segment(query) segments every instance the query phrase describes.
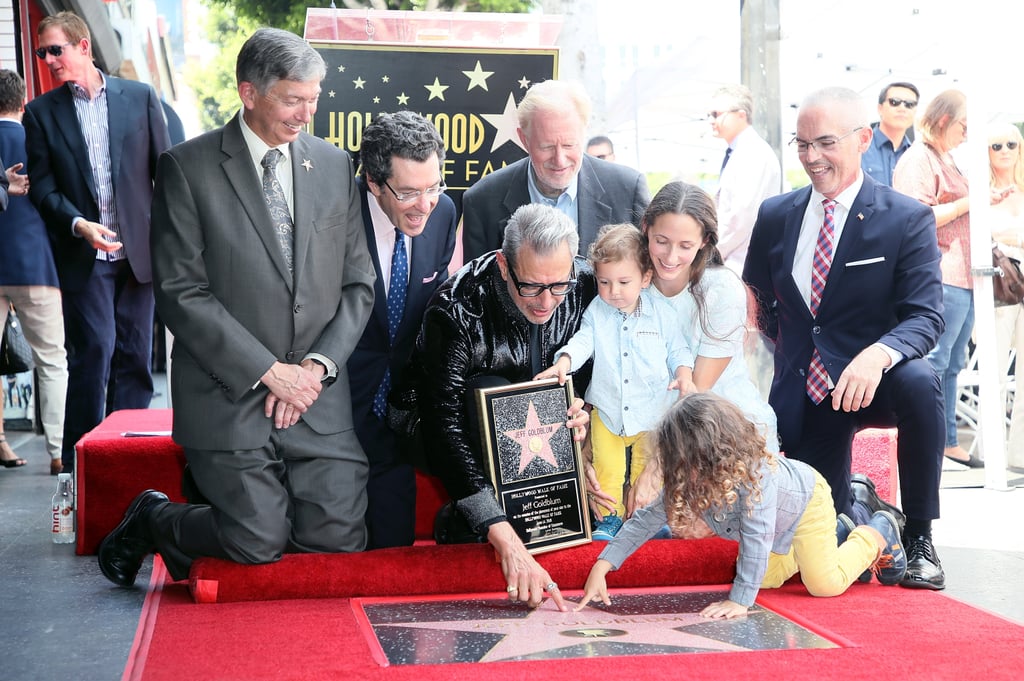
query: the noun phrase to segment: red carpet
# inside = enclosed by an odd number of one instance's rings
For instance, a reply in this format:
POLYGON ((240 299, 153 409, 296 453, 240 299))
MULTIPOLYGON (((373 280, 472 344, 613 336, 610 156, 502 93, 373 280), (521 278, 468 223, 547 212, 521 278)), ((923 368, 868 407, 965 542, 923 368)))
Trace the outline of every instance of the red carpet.
POLYGON ((590 678, 605 681, 634 681, 639 678, 738 679, 758 677, 791 681, 831 679, 965 680, 1017 678, 1024 628, 935 592, 856 584, 841 598, 811 598, 799 583, 761 594, 760 603, 811 628, 823 628, 850 642, 853 647, 824 650, 795 650, 583 659, 559 661, 381 667, 372 658, 370 648, 359 629, 348 599, 312 599, 195 605, 184 583, 163 585, 164 573, 159 563, 154 570, 157 586, 151 589, 123 681, 234 679, 279 681, 333 679, 394 679, 414 681, 479 681, 483 679, 537 681, 590 678))

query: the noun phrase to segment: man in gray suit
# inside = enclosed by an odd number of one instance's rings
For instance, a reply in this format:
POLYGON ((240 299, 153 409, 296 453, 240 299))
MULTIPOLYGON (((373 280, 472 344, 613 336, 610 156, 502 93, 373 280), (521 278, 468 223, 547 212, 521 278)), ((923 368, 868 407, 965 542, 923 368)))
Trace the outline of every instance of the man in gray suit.
POLYGON ((609 224, 630 222, 637 225, 650 200, 649 190, 644 175, 625 166, 600 160, 585 153, 586 131, 591 111, 591 101, 582 86, 575 82, 550 80, 532 85, 518 107, 519 137, 529 156, 486 176, 474 184, 463 196, 463 245, 465 262, 502 247, 504 230, 513 212, 520 206, 533 203, 549 205, 568 215, 577 226, 579 237, 579 253, 585 256, 600 227, 609 224))
POLYGON ((175 147, 160 158, 153 210, 152 245, 158 311, 175 338, 171 379, 175 441, 183 447, 197 489, 210 505, 169 503, 162 493, 148 489, 133 501, 120 525, 100 544, 99 561, 103 573, 116 584, 130 587, 146 554, 157 549, 175 580, 186 578, 193 558, 211 556, 246 563, 272 563, 285 552, 350 552, 364 549, 367 461, 354 432, 346 363, 371 313, 375 277, 365 239, 351 160, 339 149, 301 131, 315 112, 326 67, 318 53, 298 36, 278 29, 260 29, 245 42, 238 56, 236 74, 243 111, 222 128, 175 147))

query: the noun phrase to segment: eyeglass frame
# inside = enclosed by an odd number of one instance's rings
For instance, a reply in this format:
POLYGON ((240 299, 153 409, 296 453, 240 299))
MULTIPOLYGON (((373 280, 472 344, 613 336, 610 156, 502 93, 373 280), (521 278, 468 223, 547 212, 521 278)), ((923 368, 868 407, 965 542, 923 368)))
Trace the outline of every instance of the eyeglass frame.
POLYGON ((547 284, 543 284, 528 282, 521 282, 516 275, 511 261, 507 268, 509 274, 519 296, 525 298, 539 297, 547 289, 554 297, 563 297, 572 292, 578 282, 575 271, 575 263, 573 264, 569 280, 547 284), (522 289, 530 287, 537 287, 536 293, 524 293, 522 289), (556 292, 555 287, 567 287, 564 292, 556 292))
POLYGON ((1004 143, 993 143, 989 145, 992 151, 997 152, 1001 151, 1004 145, 1008 150, 1012 151, 1017 149, 1020 143, 1013 141, 1008 141, 1004 143))
POLYGON ((713 110, 706 113, 708 120, 715 121, 722 117, 731 113, 737 113, 744 110, 738 108, 735 108, 722 111, 715 111, 713 110))
POLYGON ((897 108, 901 106, 909 110, 915 109, 920 102, 915 100, 913 101, 891 97, 887 97, 887 101, 893 108, 897 108))
POLYGON ((386 179, 382 183, 388 188, 394 196, 397 201, 401 203, 408 203, 416 200, 425 194, 430 197, 439 196, 447 190, 447 186, 442 178, 436 185, 425 190, 417 190, 399 193, 392 188, 386 179))
POLYGON ((794 145, 798 154, 805 154, 811 149, 816 149, 820 154, 830 150, 839 142, 853 134, 863 130, 865 126, 859 126, 839 136, 824 136, 812 141, 805 141, 795 136, 789 141, 788 145, 794 145))
POLYGON ((63 54, 64 48, 66 47, 75 45, 76 43, 72 41, 61 44, 50 45, 48 46, 36 48, 33 52, 40 60, 45 60, 47 53, 59 59, 63 54))

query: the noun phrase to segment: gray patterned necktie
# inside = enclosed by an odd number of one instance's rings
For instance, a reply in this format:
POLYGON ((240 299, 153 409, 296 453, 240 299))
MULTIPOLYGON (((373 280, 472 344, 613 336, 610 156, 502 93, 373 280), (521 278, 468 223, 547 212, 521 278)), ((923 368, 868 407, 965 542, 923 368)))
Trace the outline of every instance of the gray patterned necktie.
POLYGON ((263 158, 261 163, 263 167, 262 186, 266 202, 268 206, 279 244, 290 275, 294 270, 293 242, 294 238, 292 218, 283 189, 276 175, 276 167, 283 154, 279 149, 270 149, 263 158))

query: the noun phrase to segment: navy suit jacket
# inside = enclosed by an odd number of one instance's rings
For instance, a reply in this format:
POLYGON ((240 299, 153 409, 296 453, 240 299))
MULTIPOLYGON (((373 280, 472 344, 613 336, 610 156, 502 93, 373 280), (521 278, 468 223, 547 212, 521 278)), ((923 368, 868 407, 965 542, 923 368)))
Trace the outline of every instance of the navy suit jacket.
MULTIPOLYGON (((645 177, 633 169, 584 155, 578 175, 578 231, 580 236, 579 253, 585 256, 589 246, 596 238, 599 229, 608 224, 629 222, 638 225, 650 201, 650 195, 645 177)), ((464 263, 502 246, 503 236, 508 220, 516 209, 531 202, 528 184, 529 160, 528 156, 477 181, 462 197, 464 263)))
MULTIPOLYGON (((42 216, 50 233, 61 287, 72 291, 82 289, 92 271, 97 252, 87 241, 72 234, 72 220, 79 216, 96 223, 100 217, 97 194, 84 135, 78 121, 70 85, 64 84, 27 103, 24 118, 27 139, 30 197, 42 216)), ((138 282, 152 282, 149 241, 151 204, 158 157, 170 144, 161 106, 154 89, 147 84, 106 76, 110 168, 121 239, 131 268, 138 282)))
POLYGON ((393 346, 389 338, 384 282, 390 277, 390 271, 382 273, 368 201, 375 200, 360 177, 357 182, 362 202, 363 225, 376 276, 373 310, 361 337, 348 362, 353 414, 357 434, 371 462, 395 454, 386 450, 381 438, 389 438, 382 423, 372 412, 373 399, 387 369, 391 370, 391 386, 401 385, 402 376, 409 362, 428 302, 434 292, 448 277, 448 268, 454 251, 457 228, 456 211, 453 201, 445 195, 441 196, 422 233, 413 238, 409 268, 409 282, 404 314, 393 346))
MULTIPOLYGON (((27 196, 11 196, 6 210, 0 213, 0 285, 11 286, 28 286, 39 285, 56 287, 58 283, 51 248, 43 221, 27 196)), ((23 126, 11 120, 1 120, 0 125, 0 156, 4 168, 20 163, 27 164, 25 145, 25 134, 23 126)), ((2 182, 6 185, 6 176, 2 182)))
POLYGON ((921 358, 935 346, 943 328, 942 288, 935 221, 931 208, 867 177, 852 206, 837 247, 816 317, 812 316, 791 274, 802 220, 811 195, 811 186, 763 201, 754 227, 743 277, 756 295, 763 330, 776 341, 774 377, 769 400, 777 415, 779 432, 785 449, 799 443, 803 420, 806 377, 814 348, 818 350, 833 382, 837 381, 851 360, 864 349, 877 341, 901 353, 905 359, 921 358))

